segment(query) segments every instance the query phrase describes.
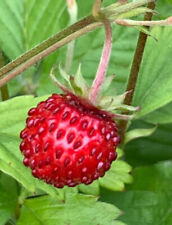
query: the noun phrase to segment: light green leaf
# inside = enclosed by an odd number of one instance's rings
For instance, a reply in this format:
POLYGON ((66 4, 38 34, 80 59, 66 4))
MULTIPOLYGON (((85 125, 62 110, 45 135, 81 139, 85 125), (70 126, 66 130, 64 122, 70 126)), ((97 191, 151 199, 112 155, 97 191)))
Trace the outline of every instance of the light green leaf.
POLYGON ((93 183, 89 185, 85 185, 83 184, 79 185, 79 190, 84 193, 96 196, 98 196, 100 191, 99 182, 98 181, 94 181, 93 183))
POLYGON ((157 110, 149 114, 142 118, 146 121, 150 123, 157 124, 163 124, 172 123, 172 102, 170 102, 170 103, 161 108, 160 108, 157 110))
POLYGON ((125 135, 124 143, 126 144, 131 141, 137 138, 149 136, 154 133, 157 127, 153 127, 155 128, 143 129, 135 129, 127 132, 125 135))
POLYGON ((112 163, 111 169, 108 171, 104 177, 99 179, 99 182, 101 186, 114 191, 120 191, 124 190, 125 184, 126 183, 130 183, 133 181, 132 177, 129 173, 131 172, 131 166, 125 162, 120 160, 116 160, 116 161, 112 163))
POLYGON ((139 76, 134 97, 134 102, 133 100, 134 105, 140 106, 142 108, 138 114, 139 118, 144 116, 165 105, 170 102, 171 102, 172 98, 172 78, 171 74, 172 68, 171 60, 172 50, 172 29, 169 27, 161 28, 163 27, 157 27, 152 30, 152 34, 158 39, 158 43, 151 39, 148 40, 144 56, 142 67, 139 76))
POLYGON ((121 191, 124 189, 125 185, 125 183, 130 183, 133 181, 132 176, 128 173, 130 173, 132 169, 130 165, 119 159, 123 156, 123 152, 122 150, 118 148, 117 150, 118 156, 117 160, 112 163, 110 170, 106 173, 104 177, 99 179, 98 181, 99 181, 100 186, 104 187, 110 190, 117 191, 121 191))
MULTIPOLYGON (((14 59, 19 56, 26 51, 56 33, 62 29, 67 25, 68 19, 68 14, 66 8, 66 2, 62 0, 43 0, 39 1, 31 0, 0 0, 0 29, 1 33, 0 38, 0 47, 8 58, 10 60, 14 59)), ((32 81, 34 84, 38 77, 42 72, 42 66, 38 73, 33 73, 36 71, 25 71, 22 76, 20 76, 9 82, 10 96, 13 96, 23 91, 23 87, 27 86, 27 93, 32 87, 32 81)), ((56 63, 57 55, 61 52, 59 51, 53 55, 54 59, 53 63, 56 63)), ((52 56, 46 58, 45 62, 49 61, 52 56)), ((46 71, 46 76, 50 75, 48 70, 48 74, 46 71)))
POLYGON ((115 206, 105 203, 101 202, 97 202, 97 198, 96 197, 78 194, 74 195, 68 195, 65 200, 65 202, 58 201, 55 199, 47 196, 33 199, 26 200, 24 205, 21 211, 21 215, 17 224, 18 225, 31 225, 29 224, 36 225, 44 224, 49 225, 62 225, 66 224, 75 225, 91 225, 95 224, 104 225, 119 225, 117 224, 125 225, 122 223, 118 223, 115 219, 120 215, 120 211, 115 206))

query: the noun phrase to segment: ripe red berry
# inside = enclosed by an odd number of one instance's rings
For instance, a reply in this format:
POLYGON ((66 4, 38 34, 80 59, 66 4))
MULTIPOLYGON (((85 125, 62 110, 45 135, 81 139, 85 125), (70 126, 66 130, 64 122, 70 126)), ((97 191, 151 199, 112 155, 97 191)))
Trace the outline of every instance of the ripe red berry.
POLYGON ((23 139, 20 145, 20 149, 24 156, 24 165, 31 168, 33 176, 46 181, 47 183, 52 184, 56 187, 61 188, 65 185, 72 187, 82 183, 89 184, 100 177, 104 176, 105 172, 110 168, 112 161, 117 158, 116 149, 119 142, 119 137, 117 131, 117 126, 112 117, 103 111, 102 111, 73 95, 60 95, 54 94, 45 101, 39 103, 36 108, 32 108, 28 113, 28 117, 26 121, 26 126, 19 136, 23 139))

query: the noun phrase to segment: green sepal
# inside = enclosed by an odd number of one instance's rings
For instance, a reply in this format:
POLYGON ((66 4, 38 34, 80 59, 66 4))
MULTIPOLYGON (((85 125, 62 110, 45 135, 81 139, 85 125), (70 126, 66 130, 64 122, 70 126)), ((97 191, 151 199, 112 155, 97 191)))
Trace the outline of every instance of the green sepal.
POLYGON ((155 11, 145 7, 140 7, 135 9, 134 9, 128 12, 122 13, 116 16, 117 15, 113 15, 109 17, 110 20, 119 19, 124 19, 133 17, 137 16, 141 14, 150 13, 154 14, 157 12, 155 11))
POLYGON ((134 26, 135 28, 141 32, 146 34, 147 35, 151 37, 156 41, 158 41, 158 40, 154 35, 153 37, 152 32, 149 30, 150 29, 144 26, 134 26))
POLYGON ((65 69, 64 71, 60 64, 59 63, 59 71, 61 76, 65 82, 70 91, 74 93, 74 91, 70 81, 70 75, 68 75, 65 71, 65 69))
POLYGON ((135 112, 139 110, 139 107, 129 106, 131 105, 120 104, 122 105, 114 105, 113 107, 113 105, 108 108, 109 111, 117 110, 124 111, 128 111, 135 112))
POLYGON ((111 75, 106 77, 105 77, 104 81, 102 85, 101 92, 102 93, 106 92, 109 88, 111 84, 115 77, 115 75, 111 75))
POLYGON ((155 127, 147 129, 136 129, 129 131, 125 134, 124 143, 125 144, 126 144, 131 141, 138 138, 142 137, 146 137, 149 136, 154 133, 157 128, 157 126, 155 126, 155 127))
POLYGON ((55 68, 53 67, 50 72, 50 76, 53 82, 64 92, 71 92, 71 89, 68 89, 70 88, 64 85, 60 82, 58 80, 55 76, 54 74, 55 72, 54 73, 55 68))
POLYGON ((79 64, 78 69, 74 77, 74 84, 76 88, 80 89, 81 93, 82 98, 83 97, 87 97, 88 95, 89 88, 85 80, 82 75, 81 70, 81 64, 79 64))

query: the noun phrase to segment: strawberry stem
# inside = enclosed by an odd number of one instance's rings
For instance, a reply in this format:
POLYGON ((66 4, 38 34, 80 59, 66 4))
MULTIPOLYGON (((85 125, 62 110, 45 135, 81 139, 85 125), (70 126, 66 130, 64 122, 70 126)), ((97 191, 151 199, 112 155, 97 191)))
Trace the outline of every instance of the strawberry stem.
POLYGON ((94 79, 92 87, 90 92, 89 99, 93 104, 96 104, 97 98, 99 94, 101 88, 105 77, 108 66, 109 63, 112 46, 112 30, 111 25, 109 21, 105 21, 104 24, 106 36, 104 46, 103 48, 102 55, 99 65, 96 75, 95 79, 94 79))

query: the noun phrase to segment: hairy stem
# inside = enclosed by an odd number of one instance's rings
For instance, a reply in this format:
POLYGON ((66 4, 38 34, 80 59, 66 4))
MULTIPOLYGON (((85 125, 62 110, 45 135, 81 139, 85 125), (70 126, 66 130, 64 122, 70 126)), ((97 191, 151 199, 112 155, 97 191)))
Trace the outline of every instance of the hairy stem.
MULTIPOLYGON (((7 84, 5 84, 5 85, 1 87, 1 95, 2 101, 8 100, 9 98, 9 96, 7 84)), ((4 63, 2 52, 1 48, 0 50, 0 68, 3 67, 4 63)))
MULTIPOLYGON (((136 49, 132 65, 130 73, 127 87, 126 91, 131 91, 131 90, 133 91, 128 93, 130 94, 126 95, 126 96, 124 100, 124 104, 129 105, 131 105, 135 89, 141 64, 145 47, 147 39, 148 36, 145 34, 141 32, 140 32, 136 49)), ((121 143, 123 143, 125 133, 127 128, 128 122, 129 121, 120 121, 119 128, 120 135, 121 139, 121 143)), ((145 21, 150 21, 152 18, 152 13, 147 13, 144 18, 145 21)), ((155 6, 155 4, 154 2, 150 2, 147 7, 150 9, 154 10, 155 6)))
MULTIPOLYGON (((86 26, 82 24, 82 28, 79 29, 77 25, 75 28, 75 31, 70 31, 70 33, 71 34, 67 35, 63 33, 67 31, 65 30, 62 32, 64 36, 61 36, 61 33, 59 33, 60 39, 58 42, 53 45, 51 45, 44 50, 37 49, 41 52, 33 55, 35 56, 30 57, 29 55, 29 57, 24 54, 23 57, 19 58, 11 63, 6 67, 3 67, 1 71, 0 69, 0 76, 1 74, 3 75, 6 73, 7 73, 5 77, 3 77, 0 81, 0 87, 21 73, 29 67, 33 65, 59 48, 63 46, 71 41, 88 32, 94 30, 99 27, 102 26, 102 23, 98 22, 93 22, 94 20, 91 21, 88 26, 86 26), (29 59, 25 61, 24 59, 25 57, 29 59), (16 60, 18 65, 17 67, 16 65, 16 60), (24 60, 23 65, 21 62, 24 60), (8 70, 9 72, 8 74, 7 72, 8 70)), ((30 54, 32 50, 28 52, 30 54)), ((66 30, 69 32, 69 29, 66 30)))
POLYGON ((90 93, 89 100, 94 104, 95 104, 99 93, 103 83, 106 73, 108 66, 109 63, 112 46, 112 30, 111 25, 109 21, 105 21, 104 23, 106 35, 106 37, 102 53, 102 56, 99 65, 94 82, 93 83, 90 93))
POLYGON ((170 17, 164 20, 150 21, 136 21, 128 19, 119 19, 115 20, 114 24, 115 23, 119 25, 126 26, 172 26, 172 17, 170 17))
MULTIPOLYGON (((1 69, 0 70, 0 77, 14 69, 18 66, 45 50, 47 49, 58 42, 59 42, 63 40, 69 36, 75 35, 76 32, 86 28, 87 26, 95 24, 96 22, 93 16, 89 16, 81 20, 69 27, 65 29, 59 33, 51 37, 45 41, 35 47, 22 55, 20 57, 13 61, 8 64, 1 69)), ((88 31, 84 31, 83 34, 84 34, 90 31, 89 29, 88 31)), ((69 38, 69 41, 67 39, 68 43, 71 39, 73 40, 74 38, 69 38)), ((94 25, 93 27, 93 31, 95 29, 94 25)), ((81 33, 80 31, 80 35, 82 35, 81 33)), ((98 25, 97 27, 99 27, 98 25)))

